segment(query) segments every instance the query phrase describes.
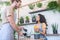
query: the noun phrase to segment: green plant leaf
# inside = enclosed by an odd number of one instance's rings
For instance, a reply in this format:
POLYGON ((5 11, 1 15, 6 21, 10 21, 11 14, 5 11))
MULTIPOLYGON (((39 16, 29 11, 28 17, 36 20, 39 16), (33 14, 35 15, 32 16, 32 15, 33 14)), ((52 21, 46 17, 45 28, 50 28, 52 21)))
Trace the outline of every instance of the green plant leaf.
POLYGON ((57 1, 52 1, 48 3, 48 8, 51 9, 55 9, 59 6, 58 5, 57 1))
POLYGON ((24 18, 22 17, 21 16, 20 21, 21 24, 24 23, 24 18))
POLYGON ((31 4, 29 5, 28 5, 31 10, 34 9, 35 4, 31 4))
POLYGON ((60 12, 60 6, 59 4, 56 10, 59 12, 60 12))
POLYGON ((2 19, 0 19, 0 22, 2 22, 2 19))
POLYGON ((29 20, 29 16, 26 16, 26 20, 29 20))
POLYGON ((5 6, 9 6, 10 4, 10 2, 3 2, 7 5, 5 6))
POLYGON ((3 5, 5 3, 1 2, 0 1, 0 5, 3 5))
POLYGON ((0 17, 1 19, 1 15, 0 13, 0 17))
POLYGON ((36 4, 38 8, 42 7, 42 3, 38 3, 36 4))
POLYGON ((52 24, 52 28, 53 30, 57 30, 58 28, 58 24, 54 23, 56 24, 52 24))

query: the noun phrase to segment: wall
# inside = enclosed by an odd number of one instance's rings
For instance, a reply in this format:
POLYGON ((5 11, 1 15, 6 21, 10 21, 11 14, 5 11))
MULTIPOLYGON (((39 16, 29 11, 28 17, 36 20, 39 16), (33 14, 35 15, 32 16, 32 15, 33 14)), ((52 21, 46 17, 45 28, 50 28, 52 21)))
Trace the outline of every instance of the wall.
MULTIPOLYGON (((46 18, 48 24, 47 28, 48 26, 47 32, 48 34, 52 34, 53 33, 52 30, 51 24, 55 24, 54 23, 58 24, 58 33, 60 33, 60 28, 59 30, 60 26, 59 23, 60 25, 60 16, 59 18, 60 14, 60 13, 56 11, 57 12, 55 12, 51 10, 49 11, 47 11, 36 13, 33 15, 39 14, 39 13, 44 15, 46 18)), ((25 20, 25 16, 27 16, 27 14, 30 18, 30 21, 31 23, 31 19, 32 15, 28 13, 30 12, 33 11, 29 9, 27 5, 26 7, 21 8, 20 11, 20 17, 23 16, 25 20)), ((29 33, 32 29, 33 30, 34 25, 28 25, 24 26, 29 30, 29 33)), ((32 10, 37 10, 35 9, 34 9, 32 10)))
MULTIPOLYGON (((48 23, 48 30, 47 30, 47 33, 49 33, 52 34, 52 28, 51 28, 51 25, 52 23, 57 23, 59 25, 58 31, 59 31, 60 34, 60 29, 59 29, 60 28, 60 25, 59 24, 60 24, 60 17, 59 18, 60 14, 58 12, 55 13, 53 11, 45 11, 45 12, 40 12, 41 14, 45 15, 46 18, 47 19, 47 23, 48 23)), ((31 12, 32 10, 29 9, 28 6, 20 8, 19 15, 21 17, 22 16, 25 18, 25 16, 27 16, 27 15, 30 17, 30 22, 31 22, 31 15, 28 13, 31 12)), ((27 28, 29 31, 28 34, 31 30, 33 30, 34 25, 27 25, 23 27, 27 28)), ((27 0, 24 1, 22 0, 24 2, 24 4, 22 3, 24 5, 25 3, 28 3, 28 1, 32 2, 32 0, 31 1, 29 0, 27 1, 27 0)), ((43 3, 44 4, 43 7, 41 9, 43 9, 45 7, 45 4, 44 3, 48 3, 46 1, 43 3)), ((32 9, 35 10, 38 9, 37 7, 36 9, 32 9)), ((3 9, 2 9, 2 12, 3 12, 3 9)), ((18 21, 17 19, 16 21, 18 21)), ((35 1, 35 0, 34 0, 35 1)), ((47 5, 47 4, 46 4, 47 5)), ((3 20, 4 21, 4 20, 3 20)))

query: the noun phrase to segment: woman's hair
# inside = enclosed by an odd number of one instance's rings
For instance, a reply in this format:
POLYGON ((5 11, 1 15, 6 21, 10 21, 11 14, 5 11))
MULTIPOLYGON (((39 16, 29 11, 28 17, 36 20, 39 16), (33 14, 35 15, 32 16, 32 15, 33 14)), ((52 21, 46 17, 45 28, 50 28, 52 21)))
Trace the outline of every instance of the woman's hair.
POLYGON ((19 2, 20 1, 21 3, 21 0, 11 0, 12 4, 14 1, 19 2))
MULTIPOLYGON (((45 23, 46 25, 47 26, 48 26, 45 18, 44 15, 40 14, 37 15, 40 17, 40 23, 45 23)), ((38 23, 38 21, 35 22, 38 23)))

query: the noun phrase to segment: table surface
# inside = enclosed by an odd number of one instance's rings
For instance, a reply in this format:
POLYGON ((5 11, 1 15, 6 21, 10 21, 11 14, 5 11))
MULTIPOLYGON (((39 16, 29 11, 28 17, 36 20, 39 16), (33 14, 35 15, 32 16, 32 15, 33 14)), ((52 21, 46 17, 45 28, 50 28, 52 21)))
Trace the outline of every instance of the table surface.
MULTIPOLYGON (((47 36, 46 37, 50 40, 51 39, 56 40, 60 38, 60 34, 47 34, 47 36)), ((21 39, 20 37, 17 39, 22 40, 39 40, 37 39, 31 38, 27 38, 25 37, 21 39)))

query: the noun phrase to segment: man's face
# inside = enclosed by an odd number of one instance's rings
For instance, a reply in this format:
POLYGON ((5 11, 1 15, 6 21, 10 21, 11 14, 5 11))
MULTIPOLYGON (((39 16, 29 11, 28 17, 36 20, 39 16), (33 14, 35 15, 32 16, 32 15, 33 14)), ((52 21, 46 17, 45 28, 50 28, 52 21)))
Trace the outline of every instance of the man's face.
POLYGON ((21 2, 20 1, 16 3, 15 7, 16 9, 20 7, 21 6, 21 2))

